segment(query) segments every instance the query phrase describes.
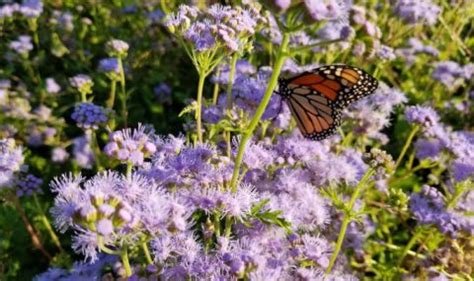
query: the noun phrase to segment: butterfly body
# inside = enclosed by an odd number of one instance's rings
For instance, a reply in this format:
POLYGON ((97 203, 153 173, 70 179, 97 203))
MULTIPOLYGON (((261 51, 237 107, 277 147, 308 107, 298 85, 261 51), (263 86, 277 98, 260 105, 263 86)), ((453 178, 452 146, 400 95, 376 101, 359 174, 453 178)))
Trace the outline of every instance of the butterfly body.
POLYGON ((341 113, 343 109, 352 103, 360 99, 373 93, 377 88, 378 84, 377 80, 359 68, 345 65, 330 65, 328 66, 323 66, 288 79, 280 79, 278 93, 287 103, 303 135, 314 140, 322 140, 335 133, 341 122, 341 113))

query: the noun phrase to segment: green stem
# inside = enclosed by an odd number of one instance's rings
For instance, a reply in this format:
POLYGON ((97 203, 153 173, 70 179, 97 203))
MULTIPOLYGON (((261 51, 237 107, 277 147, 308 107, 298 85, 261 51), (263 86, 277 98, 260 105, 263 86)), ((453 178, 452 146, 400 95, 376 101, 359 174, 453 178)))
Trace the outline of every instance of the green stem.
POLYGON ((239 57, 239 53, 237 52, 235 52, 232 56, 230 65, 229 80, 227 86, 227 109, 230 109, 232 106, 232 91, 236 68, 237 61, 239 57))
POLYGON ((131 179, 132 172, 133 166, 133 164, 129 162, 127 162, 126 171, 126 175, 127 179, 131 179))
POLYGON ((232 179, 230 185, 233 192, 237 192, 237 183, 242 162, 243 156, 247 143, 252 136, 254 131, 264 112, 271 98, 273 91, 277 84, 280 73, 284 63, 288 55, 289 33, 284 33, 282 41, 276 59, 272 75, 261 102, 256 111, 247 129, 244 133, 241 140, 235 162, 232 179))
POLYGON ((422 231, 417 231, 411 238, 404 248, 403 249, 400 257, 399 258, 397 265, 399 267, 401 266, 405 257, 416 242, 422 233, 422 231))
POLYGON ((118 59, 117 57, 120 74, 121 95, 122 111, 122 117, 124 121, 124 126, 127 127, 128 125, 128 119, 127 100, 126 86, 125 75, 123 65, 122 58, 119 57, 118 59))
POLYGON ((124 247, 122 251, 120 253, 121 259, 126 273, 126 277, 130 277, 132 274, 130 265, 129 260, 128 254, 128 250, 125 244, 124 247))
POLYGON ((114 105, 115 101, 116 91, 116 87, 117 81, 115 80, 111 80, 111 87, 109 95, 109 97, 106 102, 106 104, 107 108, 112 109, 114 105))
POLYGON ((26 229, 28 233, 35 248, 41 252, 43 256, 47 258, 48 261, 52 260, 52 256, 47 252, 45 248, 41 242, 39 235, 35 228, 33 227, 28 218, 26 214, 26 213, 22 207, 18 198, 14 193, 10 197, 23 222, 26 229))
POLYGON ((346 209, 341 227, 336 244, 335 248, 326 271, 326 275, 330 273, 334 265, 342 246, 347 228, 349 224, 353 219, 352 210, 355 203, 359 195, 366 183, 374 173, 374 171, 371 167, 366 173, 360 181, 356 187, 354 191, 350 200, 349 204, 346 209))
POLYGON ((62 252, 63 250, 61 244, 50 223, 44 212, 38 199, 36 195, 33 195, 33 198, 38 211, 39 211, 41 219, 42 222, 56 247, 62 252))
POLYGON ((220 222, 220 215, 217 213, 215 213, 214 216, 214 223, 215 233, 216 237, 220 237, 221 233, 220 222))
POLYGON ((196 131, 197 129, 197 133, 198 143, 202 143, 203 140, 202 135, 201 111, 202 107, 202 99, 204 84, 206 76, 204 73, 199 73, 199 80, 197 94, 197 106, 195 114, 195 117, 197 126, 196 131))
POLYGON ((153 264, 153 260, 152 259, 146 242, 143 242, 141 246, 146 258, 148 265, 153 264))
POLYGON ((228 214, 225 219, 225 236, 226 238, 230 238, 232 227, 232 216, 231 218, 228 214))
POLYGON ((419 130, 421 128, 417 125, 412 128, 412 130, 409 135, 399 156, 396 162, 394 170, 396 170, 399 166, 412 142, 414 137, 419 130))
MULTIPOLYGON (((219 87, 220 89, 219 83, 215 83, 214 85, 212 101, 212 104, 215 105, 217 104, 218 97, 219 91, 219 87)), ((220 71, 217 71, 216 76, 219 76, 220 75, 220 71)))

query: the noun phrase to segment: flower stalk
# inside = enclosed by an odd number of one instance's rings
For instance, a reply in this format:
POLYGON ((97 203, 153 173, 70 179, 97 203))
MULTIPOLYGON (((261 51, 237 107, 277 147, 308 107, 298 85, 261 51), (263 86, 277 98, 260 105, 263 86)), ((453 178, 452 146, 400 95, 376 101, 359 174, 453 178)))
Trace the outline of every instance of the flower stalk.
POLYGON ((338 237, 335 248, 326 271, 326 275, 330 273, 334 265, 342 246, 348 226, 352 221, 354 217, 353 212, 353 207, 361 192, 366 185, 367 182, 375 172, 373 168, 370 168, 365 174, 356 187, 352 195, 348 205, 346 207, 344 216, 340 231, 338 237))
POLYGON ((238 180, 244 153, 246 146, 258 124, 271 98, 274 89, 277 85, 280 73, 285 61, 288 56, 288 47, 289 43, 290 35, 289 33, 284 33, 282 41, 276 58, 274 67, 273 72, 267 87, 263 98, 254 115, 249 125, 246 130, 243 134, 238 150, 235 162, 231 183, 231 190, 236 193, 238 180))

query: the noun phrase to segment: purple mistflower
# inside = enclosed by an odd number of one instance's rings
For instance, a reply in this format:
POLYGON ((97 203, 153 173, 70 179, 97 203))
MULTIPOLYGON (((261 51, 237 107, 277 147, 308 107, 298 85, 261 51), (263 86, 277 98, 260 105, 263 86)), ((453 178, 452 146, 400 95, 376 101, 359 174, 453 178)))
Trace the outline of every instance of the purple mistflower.
POLYGON ((74 28, 73 17, 72 13, 69 12, 55 11, 54 10, 53 15, 54 16, 51 20, 51 23, 57 25, 62 29, 68 31, 72 31, 74 28))
POLYGON ((78 165, 80 167, 88 169, 91 169, 93 165, 95 162, 95 157, 91 147, 91 135, 87 133, 84 136, 75 138, 73 141, 73 152, 74 159, 78 165))
POLYGON ((104 58, 99 61, 99 67, 98 67, 101 72, 109 73, 118 74, 120 73, 120 69, 119 65, 118 60, 117 58, 104 58))
POLYGON ((355 33, 355 32, 351 27, 346 24, 342 22, 327 22, 322 28, 318 29, 317 34, 319 38, 327 40, 338 40, 336 39, 346 40, 350 39, 355 33))
POLYGON ((274 2, 275 6, 277 7, 279 11, 283 11, 287 10, 290 6, 292 1, 290 0, 275 0, 270 2, 274 2))
POLYGON ((449 212, 446 212, 445 207, 444 196, 439 191, 432 187, 424 185, 421 192, 413 194, 410 199, 410 209, 412 212, 415 219, 421 224, 436 225, 442 233, 446 233, 453 237, 455 237, 460 227, 460 223, 455 215, 449 212))
POLYGON ((17 40, 11 42, 10 41, 9 48, 21 55, 28 55, 28 54, 32 49, 33 51, 33 45, 31 41, 32 39, 30 36, 26 35, 20 35, 17 40))
POLYGON ((103 107, 96 105, 92 103, 84 102, 76 105, 72 114, 71 117, 76 123, 79 128, 97 130, 99 126, 104 124, 108 121, 111 111, 103 107))
POLYGON ((415 106, 410 106, 406 108, 405 112, 405 116, 408 122, 412 124, 417 124, 422 126, 425 128, 429 128, 438 125, 439 121, 439 117, 435 110, 430 107, 426 107, 417 105, 415 106))
POLYGON ((144 126, 139 124, 137 129, 125 129, 111 133, 109 137, 109 141, 104 148, 105 154, 119 160, 124 163, 131 163, 134 165, 139 166, 143 164, 145 159, 156 152, 156 146, 154 142, 153 130, 148 126, 144 126))
POLYGON ((14 13, 19 11, 20 7, 18 3, 15 3, 11 4, 4 4, 4 5, 0 7, 0 19, 9 18, 11 18, 12 17, 14 13))
POLYGON ((26 196, 30 196, 36 193, 42 193, 41 186, 43 184, 43 180, 31 174, 26 174, 28 175, 21 176, 18 180, 16 184, 17 186, 16 195, 19 197, 26 196))
POLYGON ((56 163, 64 163, 69 158, 69 154, 64 147, 56 147, 52 150, 51 157, 51 161, 55 162, 56 163))
POLYGON ((95 259, 97 252, 97 239, 99 234, 107 245, 119 246, 124 242, 132 243, 135 236, 149 233, 154 235, 168 233, 175 233, 186 229, 189 216, 188 207, 181 204, 179 200, 161 190, 149 179, 135 173, 128 176, 109 171, 97 175, 87 180, 80 177, 65 176, 55 179, 51 184, 52 190, 57 193, 52 211, 55 218, 55 224, 62 230, 73 229, 76 234, 74 238, 75 251, 82 253, 91 260, 95 259), (184 220, 184 227, 180 222, 184 220))
POLYGON ((164 17, 165 17, 165 13, 161 10, 160 9, 156 9, 156 10, 149 12, 147 15, 148 20, 152 23, 157 23, 161 22, 164 17))
POLYGON ((386 61, 390 61, 396 59, 396 55, 393 49, 393 48, 390 47, 385 45, 380 45, 377 49, 376 54, 380 59, 386 61))
POLYGON ((48 77, 50 78, 46 78, 45 83, 46 81, 46 91, 51 94, 55 94, 61 91, 61 88, 59 84, 58 85, 54 78, 48 77))
POLYGON ((19 9, 19 12, 24 16, 28 18, 36 18, 40 16, 43 11, 43 4, 41 0, 25 0, 21 5, 19 9))
POLYGON ((437 139, 418 139, 415 143, 415 145, 416 155, 418 159, 425 159, 427 158, 433 160, 438 160, 440 155, 440 154, 445 146, 443 142, 437 139))
POLYGON ((75 76, 68 79, 72 87, 76 88, 78 91, 82 92, 89 93, 92 91, 92 87, 94 84, 90 76, 83 74, 79 74, 75 76))
MULTIPOLYGON (((234 80, 233 82, 243 79, 249 75, 252 75, 256 73, 256 71, 255 67, 246 60, 241 59, 237 61, 236 66, 234 80)), ((212 77, 212 81, 215 83, 224 84, 224 85, 229 83, 230 66, 226 64, 220 69, 219 74, 212 77)))
POLYGON ((106 45, 107 52, 110 56, 122 58, 126 56, 129 49, 129 44, 126 42, 121 40, 115 39, 111 39, 113 40, 108 41, 106 45))
POLYGON ((172 96, 171 98, 172 88, 166 83, 164 81, 153 88, 153 92, 155 95, 159 103, 166 104, 171 104, 172 102, 172 96))
POLYGON ((379 131, 389 125, 390 121, 390 116, 395 107, 406 102, 407 100, 406 96, 402 92, 395 88, 389 88, 385 83, 380 83, 378 88, 375 93, 351 105, 348 109, 344 110, 344 116, 345 116, 351 119, 351 123, 354 125, 353 130, 357 135, 364 135, 374 139, 378 139, 383 143, 388 141, 387 137, 379 131))
POLYGON ((343 1, 337 0, 321 1, 319 0, 304 0, 304 3, 307 10, 312 19, 316 21, 339 20, 347 20, 347 16, 348 17, 346 4, 343 1))
POLYGON ((15 173, 20 172, 24 160, 23 151, 21 147, 16 146, 14 139, 0 139, 0 188, 5 187, 10 187, 15 179, 15 173))
POLYGON ((411 24, 421 23, 429 25, 433 25, 437 22, 441 9, 438 5, 434 4, 431 0, 398 0, 394 6, 394 12, 407 22, 411 24))
POLYGON ((432 77, 440 82, 446 86, 446 87, 451 88, 455 87, 457 80, 462 76, 463 72, 463 67, 456 62, 452 61, 443 61, 435 64, 435 69, 432 74, 432 77))

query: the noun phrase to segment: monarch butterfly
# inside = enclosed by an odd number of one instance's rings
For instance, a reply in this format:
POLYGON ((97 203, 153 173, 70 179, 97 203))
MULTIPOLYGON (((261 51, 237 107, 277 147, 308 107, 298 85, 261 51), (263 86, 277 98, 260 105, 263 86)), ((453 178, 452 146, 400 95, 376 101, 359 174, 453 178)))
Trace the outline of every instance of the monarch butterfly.
POLYGON ((337 128, 341 122, 341 113, 343 109, 353 102, 371 94, 377 89, 378 83, 376 79, 359 68, 345 65, 331 65, 327 66, 323 66, 288 79, 279 79, 279 89, 277 92, 286 102, 297 122, 297 124, 304 137, 314 140, 322 140, 335 133, 337 128))

